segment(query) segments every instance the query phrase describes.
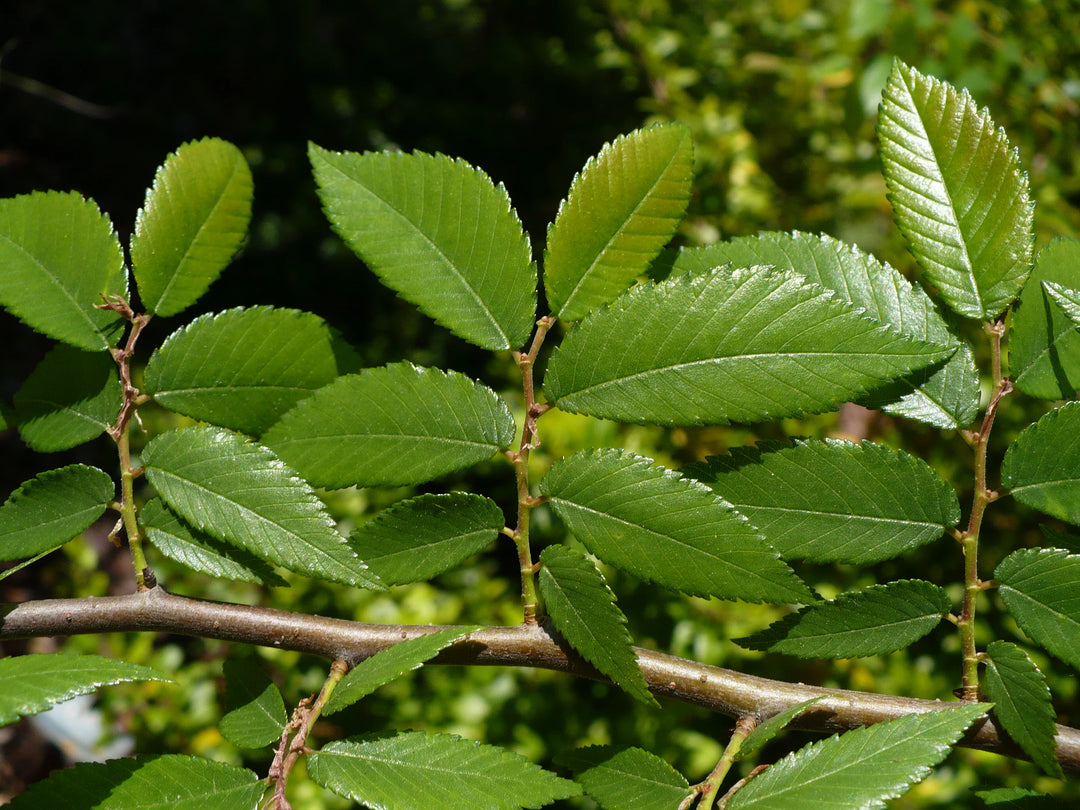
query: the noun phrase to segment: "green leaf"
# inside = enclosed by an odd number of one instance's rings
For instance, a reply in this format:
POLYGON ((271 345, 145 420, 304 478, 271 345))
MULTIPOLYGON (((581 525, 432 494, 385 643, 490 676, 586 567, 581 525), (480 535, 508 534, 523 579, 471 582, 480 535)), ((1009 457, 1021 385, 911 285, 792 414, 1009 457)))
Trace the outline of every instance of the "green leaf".
POLYGON ((644 274, 650 262, 674 234, 690 200, 693 171, 693 147, 690 128, 682 124, 659 124, 620 137, 605 146, 574 179, 567 198, 561 204, 554 223, 548 229, 544 266, 545 291, 553 314, 567 321, 578 320, 594 309, 615 299, 638 276, 644 274))
POLYGON ((1043 286, 1048 295, 1058 305, 1075 327, 1080 328, 1080 290, 1072 289, 1051 281, 1044 281, 1043 286))
POLYGON ((75 464, 42 473, 22 484, 0 508, 0 560, 14 560, 33 556, 64 544, 93 524, 104 512, 115 496, 115 487, 111 478, 99 469, 79 464, 75 464))
POLYGON ((954 350, 908 339, 862 316, 861 311, 836 299, 836 295, 793 274, 762 268, 722 269, 637 286, 609 307, 595 312, 573 327, 551 358, 545 379, 546 395, 563 410, 629 422, 692 425, 757 421, 830 410, 883 384, 951 355, 954 350))
POLYGON ((439 807, 466 807, 472 810, 510 810, 521 807, 536 808, 556 800, 581 794, 580 786, 544 770, 507 750, 443 734, 407 732, 390 737, 340 741, 329 744, 308 759, 308 770, 313 780, 336 792, 370 807, 397 810, 428 810, 439 807))
POLYGON ((287 582, 275 573, 272 567, 253 554, 195 529, 183 521, 166 507, 160 500, 155 498, 147 503, 139 512, 139 522, 151 543, 166 556, 194 570, 219 578, 285 587, 287 582))
POLYGON ((922 580, 902 580, 883 584, 873 585, 859 592, 842 594, 833 601, 810 606, 787 616, 751 636, 734 640, 747 649, 787 654, 803 658, 850 658, 884 654, 909 646, 937 626, 950 609, 950 599, 942 588, 922 580))
POLYGON ((685 778, 664 760, 639 748, 625 748, 610 746, 591 746, 562 753, 556 757, 556 762, 572 771, 575 779, 584 788, 585 792, 606 810, 623 810, 628 807, 637 810, 674 810, 690 793, 690 786, 685 778))
POLYGON ((1019 502, 1075 525, 1080 524, 1080 402, 1071 402, 1051 411, 1023 430, 1007 451, 1002 466, 1002 484, 1019 502))
POLYGON ((578 453, 556 462, 541 483, 541 493, 548 498, 553 509, 583 544, 600 559, 644 579, 690 594, 758 602, 814 602, 815 596, 749 523, 703 485, 653 464, 650 459, 627 452, 610 449, 578 453))
POLYGON ((296 310, 255 307, 247 309, 238 308, 214 315, 203 315, 168 337, 151 357, 145 372, 144 390, 163 406, 186 416, 254 435, 262 433, 301 400, 333 381, 339 374, 330 330, 318 316, 296 310))
POLYGON ((62 808, 69 810, 232 810, 255 808, 267 788, 254 771, 200 758, 177 755, 161 755, 111 760, 104 763, 80 762, 70 768, 55 771, 46 779, 32 785, 9 804, 9 810, 39 810, 43 808, 62 808))
POLYGON ((301 402, 264 435, 263 442, 315 486, 337 488, 348 486, 391 486, 419 484, 488 459, 513 441, 515 424, 507 405, 490 389, 461 374, 399 363, 342 377, 301 402))
POLYGON ((961 516, 957 495, 931 466, 909 454, 879 444, 828 440, 795 440, 791 444, 771 442, 731 450, 728 456, 710 457, 706 464, 694 465, 683 471, 706 484, 754 524, 783 558, 863 565, 887 560, 939 538, 945 529, 957 523, 961 516))
POLYGON ((351 669, 338 684, 323 709, 323 715, 331 714, 346 708, 370 694, 380 687, 390 683, 418 668, 443 650, 475 630, 479 627, 456 627, 428 633, 419 637, 402 641, 364 660, 351 669))
POLYGON ((1063 779, 1063 772, 1055 751, 1055 716, 1046 679, 1022 649, 1008 642, 994 641, 989 644, 986 651, 988 656, 985 686, 987 698, 995 704, 994 715, 1011 738, 1050 776, 1063 779))
POLYGON ((996 808, 1000 810, 1065 810, 1066 806, 1055 798, 1035 791, 1020 787, 1009 787, 984 790, 975 790, 974 794, 982 800, 984 806, 996 808))
POLYGON ((1027 178, 1020 168, 1019 155, 985 110, 980 112, 970 95, 896 61, 884 92, 878 128, 884 173, 898 225, 929 280, 953 310, 966 317, 986 320, 996 317, 1016 298, 1030 270, 1034 242, 1033 219, 1034 205, 1029 196, 1027 178))
POLYGON ((157 170, 153 183, 137 216, 131 246, 133 271, 143 304, 155 315, 168 316, 177 314, 197 301, 231 261, 244 242, 251 215, 253 184, 250 170, 240 150, 230 143, 214 137, 182 144, 157 170))
POLYGON ((123 399, 116 365, 111 356, 105 353, 89 353, 64 344, 55 346, 37 366, 14 397, 19 434, 29 447, 39 452, 54 452, 69 449, 96 438, 116 421, 123 399))
POLYGON ((997 566, 994 576, 1006 607, 1021 629, 1032 639, 1054 655, 1076 669, 1080 669, 1080 555, 1072 555, 1057 549, 1022 549, 1011 554, 997 566))
POLYGON ((816 703, 824 699, 823 695, 796 704, 770 717, 755 727, 744 739, 734 758, 735 761, 749 758, 755 755, 767 744, 777 736, 795 719, 804 713, 816 703))
POLYGON ((309 485, 300 479, 268 449, 250 442, 238 435, 212 427, 191 427, 160 434, 149 442, 142 456, 148 480, 169 507, 196 528, 251 552, 260 558, 293 571, 328 580, 375 589, 383 586, 356 556, 309 485))
POLYGON ((332 152, 310 143, 309 152, 323 208, 334 230, 386 285, 455 334, 483 348, 495 350, 521 347, 528 339, 535 317, 537 274, 531 258, 531 246, 504 187, 464 161, 430 154, 332 152))
POLYGON ((125 325, 117 313, 97 308, 104 295, 127 296, 127 279, 121 246, 109 218, 91 201, 74 192, 36 192, 0 201, 0 304, 31 328, 57 340, 88 351, 105 351, 119 339, 125 325))
POLYGON ((967 728, 991 707, 987 704, 965 704, 955 708, 906 716, 858 729, 811 744, 787 756, 751 780, 728 800, 727 810, 788 810, 806 807, 884 808, 886 801, 901 795, 928 775, 932 767, 942 760, 967 728))
POLYGON ((495 502, 479 495, 456 492, 447 494, 426 494, 398 503, 357 527, 349 537, 352 547, 386 585, 397 585, 427 580, 453 568, 470 556, 490 546, 496 539, 505 522, 503 512, 495 502))
POLYGON ((97 655, 43 654, 31 654, 22 656, 0 658, 0 725, 8 725, 22 716, 29 716, 49 709, 54 705, 97 690, 101 686, 125 682, 144 681, 172 682, 168 676, 155 669, 97 655))
POLYGON ((1080 240, 1055 239, 1040 250, 1030 277, 1025 285, 1012 318, 1012 327, 1009 334, 1009 354, 1010 376, 1018 389, 1031 396, 1050 400, 1072 398, 1080 387, 1080 331, 1043 285, 1049 282, 1073 289, 1080 288, 1080 240))
POLYGON ((943 364, 928 367, 873 393, 865 402, 870 406, 946 429, 967 426, 975 417, 979 404, 979 381, 970 347, 954 335, 927 294, 904 278, 897 270, 855 247, 828 236, 798 233, 765 233, 699 248, 680 250, 673 260, 672 274, 700 273, 722 265, 745 267, 767 264, 779 270, 792 270, 807 280, 833 291, 840 299, 863 309, 863 315, 909 338, 937 344, 944 348, 960 346, 959 350, 943 364))
POLYGON ((1074 554, 1080 553, 1080 535, 1052 527, 1042 523, 1039 527, 1047 546, 1059 549, 1063 549, 1074 554))
POLYGON ((539 588, 547 611, 560 634, 589 662, 637 700, 655 707, 659 706, 650 691, 638 664, 625 616, 615 603, 615 596, 592 561, 575 550, 563 545, 551 545, 540 554, 539 588))
POLYGON ((249 658, 227 658, 224 663, 226 713, 221 718, 219 729, 224 737, 236 746, 243 748, 260 748, 279 741, 287 721, 286 711, 281 692, 257 662, 249 658))

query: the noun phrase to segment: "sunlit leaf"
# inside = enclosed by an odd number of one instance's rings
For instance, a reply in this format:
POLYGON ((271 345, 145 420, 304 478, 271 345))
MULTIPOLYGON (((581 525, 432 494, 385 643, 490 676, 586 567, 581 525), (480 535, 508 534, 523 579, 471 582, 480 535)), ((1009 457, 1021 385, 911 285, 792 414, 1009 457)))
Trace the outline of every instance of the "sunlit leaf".
POLYGON ((969 95, 897 61, 884 91, 878 127, 884 173, 899 226, 927 277, 952 309, 968 318, 989 319, 999 315, 1017 296, 1030 270, 1034 244, 1033 217, 1034 205, 1029 196, 1027 176, 1021 171, 1018 153, 1010 146, 1003 130, 996 128, 987 111, 980 111, 969 95))
POLYGON ((1080 555, 1071 555, 1060 549, 1021 549, 1006 557, 995 569, 994 576, 1006 607, 1021 629, 1032 639, 1054 655, 1076 669, 1080 669, 1080 555))
POLYGON ((1043 281, 1043 288, 1066 315, 1076 328, 1080 328, 1080 290, 1072 289, 1051 281, 1043 281))
POLYGON ((1023 430, 1007 451, 1002 466, 1002 484, 1020 502, 1053 516, 1074 524, 1080 524, 1080 402, 1070 402, 1050 412, 1023 430))
POLYGON ((0 200, 0 305, 32 328, 62 342, 89 351, 104 351, 117 342, 122 332, 123 323, 116 312, 98 308, 103 295, 127 295, 127 279, 121 246, 109 218, 94 203, 73 192, 36 192, 0 200))
POLYGON ((342 377, 301 402, 264 435, 263 442, 315 486, 334 488, 349 486, 388 486, 418 484, 483 461, 511 444, 516 425, 507 405, 490 389, 461 374, 399 363, 342 377))
POLYGON ((704 485, 652 464, 650 459, 613 449, 578 453, 557 462, 541 482, 541 492, 574 535, 597 557, 642 579, 695 595, 710 595, 753 602, 813 602, 816 598, 747 520, 736 513, 704 485))
POLYGON ((184 144, 169 156, 156 172, 153 183, 137 216, 131 246, 133 271, 143 304, 152 312, 161 316, 176 315, 197 301, 233 258, 244 242, 251 213, 253 186, 250 170, 240 150, 232 144, 217 138, 206 138, 184 144))
POLYGON ((287 721, 284 701, 280 691, 271 679, 255 661, 249 658, 227 658, 223 664, 225 680, 225 711, 218 728, 226 739, 241 748, 260 748, 275 742, 280 738, 287 721))
POLYGON ((823 695, 796 704, 770 717, 755 727, 744 739, 735 757, 736 761, 753 757, 767 744, 778 736, 791 722, 809 709, 816 703, 824 699, 823 695))
POLYGON ((527 341, 535 318, 537 274, 531 258, 531 246, 504 187, 464 161, 434 154, 389 152, 367 153, 331 152, 310 143, 309 153, 324 210, 335 231, 387 286, 454 333, 479 346, 493 350, 519 348, 527 341))
POLYGON ((686 779, 664 760, 639 748, 622 748, 611 746, 591 746, 562 753, 556 757, 556 761, 573 772, 574 778, 604 810, 621 810, 628 807, 637 810, 673 810, 690 794, 690 787, 686 779))

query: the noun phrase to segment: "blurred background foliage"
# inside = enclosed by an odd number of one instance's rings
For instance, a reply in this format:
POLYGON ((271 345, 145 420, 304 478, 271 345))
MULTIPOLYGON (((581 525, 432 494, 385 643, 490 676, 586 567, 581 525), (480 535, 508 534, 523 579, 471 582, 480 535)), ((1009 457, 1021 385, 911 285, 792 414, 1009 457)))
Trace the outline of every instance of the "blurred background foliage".
MULTIPOLYGON (((422 149, 463 157, 506 185, 539 254, 546 228, 575 172, 605 141, 654 120, 680 120, 692 126, 696 147, 696 193, 678 241, 692 245, 769 229, 824 232, 854 243, 912 274, 915 267, 890 219, 874 134, 878 101, 894 56, 969 91, 1008 132, 1030 174, 1039 242, 1080 233, 1080 22, 1073 0, 517 0, 421 0, 268 4, 252 0, 65 3, 58 0, 8 0, 0 6, 0 197, 46 188, 76 189, 98 201, 125 240, 155 168, 181 142, 211 134, 227 138, 244 150, 256 177, 255 214, 248 246, 194 312, 152 324, 141 344, 147 350, 196 313, 261 303, 317 312, 345 334, 369 366, 400 359, 458 369, 499 387, 516 403, 514 363, 474 349, 433 326, 379 284, 331 233, 319 209, 304 148, 308 139, 331 149, 422 149)), ((607 742, 634 744, 663 755, 695 781, 713 766, 731 722, 672 702, 653 712, 606 686, 533 671, 429 668, 393 684, 316 730, 317 734, 370 732, 388 728, 435 728, 503 744, 543 762, 564 747, 607 742)), ((854 661, 811 662, 747 652, 730 642, 771 622, 783 609, 680 597, 608 570, 635 637, 647 646, 769 677, 932 698, 947 697, 961 676, 956 639, 944 628, 904 653, 854 661)), ((265 772, 267 753, 238 751, 217 734, 222 656, 253 655, 272 671, 292 702, 320 687, 327 663, 282 651, 242 649, 211 641, 122 634, 72 639, 66 646, 156 664, 175 674, 181 685, 106 689, 99 703, 141 750, 184 752, 246 762, 265 772)), ((521 616, 513 551, 508 543, 433 582, 372 595, 290 577, 291 587, 269 590, 191 576, 165 559, 153 558, 161 580, 176 592, 380 622, 517 623, 521 616)), ((551 459, 583 447, 620 444, 674 466, 765 437, 845 434, 899 445, 930 460, 964 492, 970 485, 969 453, 961 439, 874 414, 847 411, 784 424, 671 431, 617 425, 552 412, 541 423, 545 445, 533 458, 538 478, 551 459)), ((130 563, 104 541, 105 527, 3 583, 3 600, 131 590, 130 563)), ((935 776, 893 807, 980 807, 968 790, 981 782, 1021 784, 1075 796, 1027 764, 962 750, 935 776)), ((882 579, 918 576, 945 584, 961 578, 960 554, 945 539, 906 558, 859 570, 826 566, 799 569, 826 595, 882 579)), ((77 461, 116 466, 105 439, 47 460, 32 456, 11 429, 0 436, 4 493, 44 468, 77 461)), ((48 346, 5 314, 0 323, 7 358, 0 370, 0 399, 7 403, 48 346)), ((989 513, 984 572, 1009 549, 1040 542, 1030 518, 1007 503, 989 513)), ((467 488, 493 495, 512 516, 513 480, 510 466, 498 459, 427 489, 467 488)), ((32 780, 60 758, 27 751, 25 730, 5 739, 0 785, 32 780)), ((327 497, 346 527, 409 493, 346 490, 327 497)), ((1041 659, 1057 697, 1061 723, 1080 724, 1075 679, 1058 661, 1041 659)), ((1046 406, 1013 396, 998 419, 996 453, 1046 406)), ((295 807, 344 807, 299 778, 293 786, 295 807)), ((553 517, 539 509, 534 533, 539 545, 562 537, 553 517)), ((987 609, 983 640, 1017 635, 987 609)), ((768 760, 806 740, 793 733, 765 752, 768 760)), ((45 640, 3 647, 6 654, 53 647, 45 640)), ((170 415, 146 411, 148 429, 169 427, 170 415)))

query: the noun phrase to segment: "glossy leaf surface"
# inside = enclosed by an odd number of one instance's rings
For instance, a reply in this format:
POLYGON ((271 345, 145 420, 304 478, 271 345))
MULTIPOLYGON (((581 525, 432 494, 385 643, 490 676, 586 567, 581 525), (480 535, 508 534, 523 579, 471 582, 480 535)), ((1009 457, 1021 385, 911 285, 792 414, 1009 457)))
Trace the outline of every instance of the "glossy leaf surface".
POLYGON ((137 216, 131 246, 133 271, 143 303, 149 311, 160 316, 176 315, 197 301, 230 262, 243 244, 251 216, 253 184, 250 170, 240 150, 232 144, 217 138, 206 138, 184 144, 169 156, 156 172, 153 183, 137 216))
POLYGON ((763 443, 756 447, 733 448, 728 456, 710 457, 706 464, 693 465, 685 472, 703 482, 750 520, 785 559, 868 564, 891 558, 937 539, 961 518, 956 492, 926 463, 906 453, 879 444, 828 440, 796 440, 792 443, 763 443))
POLYGON ((1049 775, 1059 778, 1064 776, 1055 751, 1055 715, 1045 677, 1021 648, 1005 641, 994 641, 989 644, 986 651, 988 655, 985 686, 987 698, 995 704, 994 715, 1011 738, 1049 775))
POLYGON ((121 246, 109 218, 94 203, 73 192, 36 192, 0 200, 0 305, 36 331, 75 347, 90 351, 105 351, 117 342, 122 332, 123 324, 118 313, 97 308, 104 295, 127 295, 127 279, 121 246))
POLYGON ((675 425, 723 424, 730 421, 751 422, 826 411, 926 365, 945 359, 956 350, 907 339, 867 318, 832 293, 793 274, 764 268, 722 269, 637 286, 606 309, 599 310, 572 328, 551 358, 544 384, 547 396, 563 410, 629 422, 675 425))
POLYGON ((1024 430, 1007 450, 1002 466, 1002 484, 1019 501, 1038 510, 1076 525, 1080 523, 1080 402, 1070 402, 1046 414, 1024 430))
POLYGON ((329 151, 310 143, 309 153, 324 210, 335 231, 385 284, 449 330, 472 343, 491 350, 521 348, 528 339, 535 317, 537 274, 531 258, 531 247, 504 187, 464 161, 418 152, 349 153, 329 151))
POLYGON ((884 173, 898 225, 929 280, 953 310, 969 318, 988 319, 998 316, 1017 296, 1030 270, 1033 253, 1033 203, 1029 197, 1027 176, 1020 169, 1018 154, 1010 146, 1003 130, 997 129, 986 111, 979 111, 971 96, 897 61, 884 91, 878 128, 884 173))
POLYGON ((278 688, 261 667, 252 658, 227 658, 223 664, 225 680, 225 707, 227 711, 221 718, 219 729, 224 737, 236 746, 243 748, 260 748, 278 741, 287 722, 284 700, 278 688))
POLYGON ((736 761, 753 757, 768 743, 777 737, 791 722, 818 702, 824 697, 815 697, 794 705, 774 715, 758 725, 746 736, 734 758, 736 761))
POLYGON ((677 807, 690 793, 690 786, 685 778, 663 759, 638 748, 623 748, 612 746, 592 746, 563 753, 555 757, 558 763, 573 770, 574 778, 604 810, 618 810, 623 807, 638 810, 670 810, 677 807))
POLYGON ((606 145, 577 175, 548 232, 544 266, 545 289, 552 312, 565 321, 578 320, 597 307, 615 299, 638 276, 644 274, 650 262, 674 234, 689 202, 693 169, 693 146, 689 128, 682 124, 662 124, 635 131, 606 145))
POLYGON ((1064 551, 1053 549, 1022 549, 1006 557, 995 569, 994 576, 999 585, 999 591, 1008 611, 1025 633, 1051 653, 1080 671, 1080 555, 1071 555, 1064 551))
POLYGON ((399 363, 342 377, 296 406, 265 434, 262 441, 315 486, 334 488, 349 486, 388 486, 418 484, 486 460, 512 442, 516 425, 507 405, 492 390, 458 373, 417 367, 409 363, 399 363))
POLYGON ((745 519, 733 511, 704 485, 652 464, 650 459, 613 449, 578 453, 557 462, 541 483, 541 492, 572 533, 597 557, 642 579, 694 595, 710 595, 753 602, 815 602, 814 595, 745 519))
POLYGON ((1072 289, 1051 281, 1044 281, 1043 286, 1045 291, 1066 315, 1076 328, 1080 328, 1080 290, 1072 289))

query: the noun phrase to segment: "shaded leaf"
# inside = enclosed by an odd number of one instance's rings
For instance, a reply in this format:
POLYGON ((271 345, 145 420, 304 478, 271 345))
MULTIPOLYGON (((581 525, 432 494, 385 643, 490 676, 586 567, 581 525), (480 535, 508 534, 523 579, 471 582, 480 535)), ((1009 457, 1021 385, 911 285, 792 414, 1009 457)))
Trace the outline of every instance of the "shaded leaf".
POLYGON ((31 328, 57 340, 88 351, 105 351, 120 338, 124 323, 116 312, 96 308, 104 295, 127 295, 127 279, 121 246, 109 218, 91 201, 74 192, 63 193, 53 191, 33 193, 0 200, 0 264, 4 269, 0 276, 0 304, 31 328))
POLYGON ((116 364, 108 353, 86 352, 64 344, 55 345, 37 366, 14 397, 14 403, 19 433, 25 443, 37 452, 54 452, 69 449, 96 438, 116 421, 123 399, 116 364))
POLYGON ((1063 773, 1055 752, 1055 715, 1045 677, 1021 648, 1005 641, 994 641, 989 644, 986 651, 988 657, 985 686, 987 698, 995 704, 994 715, 1011 738, 1049 775, 1062 779, 1063 773))
POLYGON ((157 490, 165 504, 196 528, 245 549, 268 562, 315 577, 363 587, 381 588, 381 583, 356 556, 309 485, 300 479, 268 449, 250 442, 238 435, 212 427, 191 427, 160 434, 150 441, 141 456, 149 482, 157 490))
POLYGON ((652 464, 652 460, 627 452, 608 449, 578 453, 556 462, 541 483, 541 492, 574 535, 597 557, 642 579, 691 594, 757 602, 815 602, 814 595, 747 521, 735 512, 704 485, 652 464))
POLYGON ((236 746, 243 748, 258 748, 269 745, 279 740, 287 722, 286 710, 281 692, 257 662, 249 658, 227 658, 224 663, 226 713, 221 717, 219 729, 224 737, 236 746))
POLYGON ((104 512, 115 496, 115 487, 111 478, 99 469, 79 464, 75 464, 42 473, 22 484, 0 508, 0 560, 12 560, 30 557, 62 545, 92 525, 104 512))
POLYGON ((638 664, 625 616, 616 604, 614 595, 603 576, 590 559, 571 548, 558 544, 547 547, 540 555, 539 587, 546 609, 559 633, 589 662, 637 700, 658 707, 638 664))
POLYGON ((750 758, 755 755, 766 745, 776 737, 794 720, 818 702, 824 699, 823 695, 796 704, 770 717, 755 727, 744 739, 734 759, 736 761, 750 758))
POLYGON ((298 402, 333 381, 339 375, 332 336, 325 323, 317 316, 296 310, 254 307, 201 316, 168 337, 151 357, 145 371, 143 390, 163 406, 189 417, 255 435, 265 431, 298 402))
POLYGON ((622 810, 627 807, 636 810, 671 810, 678 807, 682 800, 690 794, 690 786, 685 778, 663 759, 638 748, 624 748, 612 746, 591 746, 562 753, 556 757, 556 762, 572 771, 575 779, 604 810, 622 810))
POLYGON ((377 653, 354 666, 337 685, 323 709, 323 714, 331 714, 346 708, 370 694, 380 687, 390 683, 418 668, 443 650, 475 630, 479 627, 456 627, 428 633, 417 638, 405 640, 377 653))
POLYGON ((274 572, 272 567, 252 553, 193 528, 168 509, 160 500, 155 498, 147 503, 139 512, 139 521, 150 542, 166 556, 194 570, 219 578, 279 586, 289 584, 274 572))
POLYGON ((1069 239, 1055 239, 1040 250, 1030 277, 1024 287, 1012 318, 1012 325, 1009 335, 1009 354, 1010 376, 1018 389, 1031 396, 1050 400, 1074 397, 1080 386, 1080 331, 1047 290, 1045 283, 1056 283, 1068 288, 1080 288, 1080 241, 1069 239))
POLYGON ((426 494, 397 503, 356 528, 349 538, 352 547, 386 585, 397 585, 427 580, 453 568, 470 556, 490 546, 496 539, 505 522, 502 510, 490 499, 474 494, 456 492, 447 494, 426 494))
POLYGON ((564 320, 577 320, 599 306, 615 299, 636 277, 644 273, 652 260, 673 236, 690 200, 693 171, 693 146, 689 127, 671 123, 651 126, 617 138, 593 157, 573 180, 569 193, 548 230, 544 264, 545 289, 552 312, 564 320))
POLYGON ((177 755, 160 755, 112 760, 104 763, 78 763, 70 768, 53 771, 49 777, 32 785, 7 806, 13 810, 37 810, 41 808, 64 808, 70 810, 232 810, 255 808, 267 787, 253 771, 206 759, 177 755))
POLYGON ((843 593, 831 602, 815 604, 784 617, 758 633, 734 641, 745 648, 786 654, 804 658, 849 658, 883 654, 907 647, 936 627, 950 610, 949 596, 942 588, 922 580, 902 580, 871 586, 855 593, 843 593))
POLYGON ((485 173, 462 160, 422 153, 366 153, 332 152, 309 143, 309 153, 324 210, 334 230, 386 285, 458 336, 484 348, 496 350, 520 347, 527 341, 535 318, 537 274, 531 259, 531 246, 503 185, 496 186, 485 173))
POLYGON ((125 682, 144 681, 172 682, 168 676, 156 669, 98 655, 44 654, 31 654, 14 657, 0 658, 0 725, 13 724, 19 717, 36 714, 77 696, 92 693, 102 686, 125 682))
POLYGON ((1070 402, 1046 414, 1036 422, 1023 430, 1007 451, 1002 466, 1002 484, 1019 501, 1038 510, 1076 525, 1080 523, 1080 402, 1070 402))
POLYGON ((795 440, 791 444, 770 442, 730 450, 730 455, 710 457, 706 463, 694 465, 683 471, 703 482, 750 520, 785 559, 807 559, 817 562, 873 563, 891 558, 939 538, 945 529, 959 522, 961 515, 956 493, 933 468, 915 457, 880 444, 827 440, 795 440))
POLYGON ((1022 549, 1009 555, 995 569, 994 577, 999 586, 999 591, 1007 609, 1021 629, 1032 639, 1054 655, 1076 669, 1080 669, 1080 555, 1072 555, 1057 549, 1022 549))
POLYGON ((1056 799, 1036 791, 1020 787, 1009 787, 974 791, 975 795, 980 798, 986 807, 992 807, 998 810, 1064 810, 1065 806, 1056 799))
POLYGON ((637 286, 612 304, 575 325, 552 356, 544 381, 546 395, 563 410, 629 422, 692 425, 755 421, 835 409, 840 403, 860 397, 869 390, 951 355, 954 349, 907 339, 867 318, 832 293, 793 274, 762 268, 722 269, 637 286))
POLYGON ((580 795, 580 787, 545 770, 506 750, 444 734, 406 732, 389 737, 333 742, 309 757, 307 766, 312 779, 335 792, 371 807, 392 810, 428 810, 437 807, 466 807, 472 810, 509 810, 520 807, 537 808, 555 800, 580 795))
POLYGON ((742 808, 788 810, 792 808, 832 806, 837 807, 884 808, 886 801, 901 795, 928 775, 932 767, 942 760, 967 728, 990 708, 990 704, 966 704, 955 708, 902 717, 858 729, 811 744, 787 756, 751 780, 728 800, 727 810, 738 810, 742 808))
POLYGON ((1039 527, 1045 541, 1046 545, 1054 548, 1063 549, 1073 554, 1080 554, 1080 535, 1070 532, 1060 530, 1042 523, 1039 527))
POLYGON ((244 242, 251 215, 253 184, 250 170, 240 150, 232 144, 217 138, 205 138, 184 144, 171 154, 159 168, 136 219, 131 245, 133 271, 143 303, 149 311, 161 316, 176 315, 197 301, 231 261, 244 242))
POLYGON ((490 389, 461 374, 399 363, 342 377, 301 402, 264 435, 263 442, 315 486, 334 488, 349 486, 389 486, 419 484, 488 459, 512 442, 516 425, 507 405, 490 389))
POLYGON ((996 317, 1016 298, 1030 270, 1034 242, 1033 219, 1034 205, 1029 196, 1027 176, 1021 171, 1018 152, 1009 145, 1005 132, 996 128, 985 109, 980 112, 969 94, 896 61, 883 95, 878 128, 885 177, 898 224, 929 281, 953 310, 969 318, 988 319, 996 317))

